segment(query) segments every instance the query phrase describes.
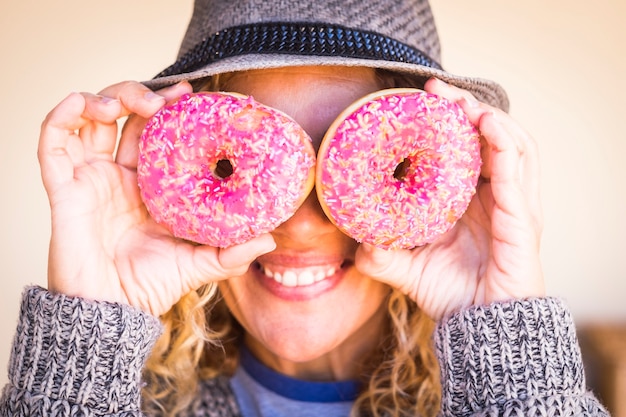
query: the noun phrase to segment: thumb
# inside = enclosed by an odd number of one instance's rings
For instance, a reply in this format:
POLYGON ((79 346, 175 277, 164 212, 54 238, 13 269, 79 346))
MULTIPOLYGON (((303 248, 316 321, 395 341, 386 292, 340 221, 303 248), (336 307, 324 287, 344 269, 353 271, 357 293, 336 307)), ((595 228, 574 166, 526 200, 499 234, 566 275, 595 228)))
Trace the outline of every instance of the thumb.
POLYGON ((276 248, 276 244, 271 234, 264 234, 241 244, 226 248, 220 250, 218 257, 221 267, 228 271, 233 271, 240 270, 240 274, 244 273, 252 262, 261 255, 271 252, 276 248))
POLYGON ((360 245, 355 257, 355 267, 362 273, 372 278, 385 283, 402 291, 407 294, 411 292, 414 283, 417 279, 415 268, 415 255, 420 252, 420 248, 410 250, 406 249, 400 249, 390 250, 378 248, 372 245, 364 243, 360 245))
MULTIPOLYGON (((191 264, 191 269, 186 269, 184 286, 188 291, 196 289, 205 284, 230 278, 242 275, 247 271, 253 261, 260 256, 275 249, 276 246, 271 234, 262 235, 244 243, 230 247, 221 249, 209 246, 196 246, 190 254, 191 264)), ((187 262, 181 262, 183 265, 187 262)))
POLYGON ((356 268, 362 273, 373 278, 379 279, 383 279, 393 271, 393 265, 396 263, 395 258, 395 251, 381 249, 367 243, 362 243, 356 253, 355 262, 356 268))

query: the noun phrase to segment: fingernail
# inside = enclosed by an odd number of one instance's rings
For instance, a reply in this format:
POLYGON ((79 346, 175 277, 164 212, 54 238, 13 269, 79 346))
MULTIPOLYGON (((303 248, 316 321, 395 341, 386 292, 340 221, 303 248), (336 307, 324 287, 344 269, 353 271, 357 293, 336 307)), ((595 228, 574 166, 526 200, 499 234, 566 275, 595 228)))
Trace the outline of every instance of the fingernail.
POLYGON ((362 250, 367 253, 372 253, 374 250, 374 246, 370 244, 366 243, 362 243, 361 246, 362 250))
POLYGON ((145 92, 144 97, 145 99, 152 102, 154 101, 161 100, 165 100, 165 98, 164 97, 159 95, 152 91, 150 91, 146 93, 145 92))
POLYGON ((111 97, 105 96, 98 94, 89 94, 89 96, 91 96, 100 103, 107 105, 108 104, 119 101, 119 100, 116 99, 111 97))
POLYGON ((188 81, 183 80, 178 82, 164 87, 163 90, 174 90, 176 89, 187 82, 188 81))
POLYGON ((265 234, 267 235, 262 235, 256 238, 256 239, 259 244, 258 252, 261 253, 268 253, 276 249, 276 243, 271 234, 265 234))
POLYGON ((189 84, 189 81, 185 80, 182 80, 173 85, 173 87, 178 87, 180 86, 189 84))
POLYGON ((464 97, 460 100, 463 101, 468 107, 472 108, 474 108, 478 107, 479 103, 474 97, 464 97))
POLYGON ((112 103, 119 102, 119 100, 111 97, 101 96, 100 98, 100 102, 106 105, 108 105, 112 103))
POLYGON ((268 253, 274 251, 276 248, 277 247, 275 242, 272 239, 272 241, 265 244, 263 253, 268 253))
POLYGON ((481 120, 486 117, 489 118, 492 123, 497 124, 501 124, 501 121, 499 115, 493 110, 489 110, 489 111, 485 113, 481 116, 481 120))

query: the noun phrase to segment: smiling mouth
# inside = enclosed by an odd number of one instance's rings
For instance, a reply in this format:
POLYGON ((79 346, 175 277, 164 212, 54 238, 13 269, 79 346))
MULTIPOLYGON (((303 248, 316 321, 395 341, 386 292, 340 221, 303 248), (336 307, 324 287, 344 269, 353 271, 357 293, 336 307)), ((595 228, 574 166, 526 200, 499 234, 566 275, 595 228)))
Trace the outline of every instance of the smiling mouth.
POLYGON ((324 280, 335 275, 338 271, 346 266, 346 262, 341 264, 330 266, 313 266, 302 268, 290 268, 288 269, 264 265, 258 263, 257 265, 260 271, 267 277, 286 287, 300 287, 309 286, 324 280))

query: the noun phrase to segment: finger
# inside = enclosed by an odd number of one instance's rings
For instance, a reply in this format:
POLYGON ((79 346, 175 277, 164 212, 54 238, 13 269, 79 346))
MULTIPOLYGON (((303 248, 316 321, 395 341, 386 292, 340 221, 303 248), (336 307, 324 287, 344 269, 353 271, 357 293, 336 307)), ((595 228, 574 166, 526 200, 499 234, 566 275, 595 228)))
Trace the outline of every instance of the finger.
POLYGON ((381 249, 369 244, 363 243, 359 247, 355 256, 355 267, 363 274, 380 281, 400 290, 406 294, 415 294, 414 288, 407 287, 413 282, 406 277, 419 276, 412 274, 413 262, 413 256, 412 251, 406 250, 387 250, 381 249))
POLYGON ((38 148, 38 156, 41 168, 44 185, 49 192, 53 189, 72 180, 74 176, 74 168, 85 163, 85 145, 77 132, 91 124, 109 123, 118 117, 121 106, 114 101, 104 100, 86 94, 72 93, 58 104, 46 117, 42 124, 38 148))
POLYGON ((517 177, 538 224, 542 224, 540 201, 540 170, 537 144, 529 133, 525 130, 506 113, 498 109, 476 100, 470 92, 433 78, 426 83, 425 90, 434 94, 439 95, 459 104, 472 123, 481 130, 481 156, 483 160, 483 167, 481 173, 485 178, 491 178, 493 166, 491 159, 494 154, 489 143, 493 138, 486 139, 482 130, 479 125, 483 121, 488 121, 489 117, 482 119, 486 114, 493 114, 501 124, 500 132, 507 132, 506 137, 513 141, 518 151, 520 162, 515 165, 517 169, 517 177))
POLYGON ((425 84, 425 91, 443 97, 452 102, 458 103, 461 101, 466 101, 470 107, 478 107, 480 103, 469 91, 462 89, 436 78, 430 78, 425 84))
MULTIPOLYGON (((195 267, 186 274, 187 281, 185 286, 190 289, 196 289, 208 283, 242 275, 247 271, 251 264, 258 257, 275 249, 276 245, 270 233, 254 238, 247 242, 227 248, 221 249, 208 246, 196 246, 193 253, 193 259, 191 263, 195 267)), ((187 264, 187 259, 182 259, 180 264, 187 264)))
POLYGON ((160 96, 164 97, 167 102, 173 101, 174 100, 185 94, 192 93, 193 89, 190 83, 186 81, 183 81, 168 87, 156 91, 160 96))
MULTIPOLYGON (((116 157, 117 163, 130 169, 136 169, 138 156, 138 142, 146 123, 146 118, 133 114, 128 119, 124 125, 116 157)), ((184 94, 191 93, 192 89, 191 85, 187 82, 182 82, 156 92, 168 102, 175 100, 184 94)))
POLYGON ((112 98, 120 100, 126 110, 125 116, 134 113, 146 118, 151 116, 160 108, 164 105, 166 101, 165 97, 149 89, 140 83, 132 81, 125 81, 108 87, 102 90, 98 95, 112 98))
POLYGON ((475 120, 477 127, 481 134, 481 155, 483 163, 481 173, 484 178, 491 179, 494 175, 493 170, 495 166, 491 159, 499 152, 494 152, 494 147, 498 150, 511 150, 507 155, 512 158, 517 153, 516 159, 511 159, 508 163, 515 164, 507 167, 512 170, 515 166, 515 178, 519 183, 528 201, 532 203, 538 203, 540 190, 540 175, 539 154, 537 144, 530 134, 525 130, 508 114, 485 104, 473 102, 465 97, 461 97, 458 103, 471 120, 475 120), (494 129, 490 127, 493 122, 497 123, 498 128, 494 129))
POLYGON ((538 232, 543 230, 543 216, 541 204, 541 186, 540 182, 541 174, 539 151, 537 142, 528 134, 522 137, 522 143, 524 147, 524 152, 522 162, 522 172, 521 176, 523 183, 523 187, 532 213, 535 220, 538 232))
POLYGON ((236 272, 239 275, 245 272, 250 264, 257 258, 262 255, 271 252, 276 248, 276 244, 271 234, 264 234, 247 242, 227 248, 221 249, 218 256, 220 265, 224 270, 236 272))
MULTIPOLYGON (((488 155, 484 164, 483 176, 491 181, 494 185, 493 190, 499 203, 504 201, 501 193, 507 192, 505 187, 509 186, 517 188, 535 222, 536 230, 541 231, 543 227, 543 220, 540 196, 540 164, 537 145, 533 138, 525 131, 509 116, 505 113, 488 113, 480 119, 480 129, 486 144, 484 153, 488 155)), ((513 195, 512 191, 509 195, 513 195)))
POLYGON ((478 127, 481 119, 485 114, 490 113, 498 117, 502 123, 504 128, 509 132, 509 136, 515 140, 519 149, 523 151, 527 148, 536 149, 536 144, 530 135, 505 112, 499 109, 478 101, 469 91, 454 86, 433 78, 426 83, 426 90, 432 93, 443 97, 458 104, 469 118, 471 123, 478 127))
MULTIPOLYGON (((461 89, 437 79, 433 78, 426 83, 425 87, 426 91, 444 98, 459 105, 470 121, 477 129, 482 116, 488 113, 496 113, 497 109, 481 103, 477 101, 473 95, 468 91, 461 89)), ((480 139, 481 145, 481 154, 482 164, 481 175, 488 179, 491 175, 490 169, 491 165, 490 157, 491 157, 490 147, 482 134, 480 139)))
POLYGON ((484 114, 489 112, 494 113, 504 113, 501 110, 478 101, 469 91, 457 87, 435 78, 431 78, 425 85, 425 90, 430 93, 437 95, 457 104, 460 105, 465 114, 466 114, 473 125, 477 126, 481 118, 484 114))
POLYGON ((46 117, 41 127, 38 149, 38 156, 44 185, 49 193, 59 186, 73 179, 74 165, 82 162, 83 156, 79 149, 73 149, 77 140, 76 130, 84 125, 85 121, 82 117, 85 106, 85 102, 83 96, 77 93, 72 93, 55 107, 46 117))
POLYGON ((86 93, 81 93, 85 99, 85 108, 84 117, 91 121, 83 126, 79 132, 83 142, 86 162, 89 162, 99 158, 111 159, 114 151, 117 140, 117 119, 124 113, 120 101, 112 98, 86 93))
POLYGON ((533 240, 539 239, 543 226, 543 222, 540 201, 533 184, 538 182, 538 178, 533 178, 536 174, 527 172, 524 161, 526 157, 511 137, 511 133, 506 128, 498 116, 488 112, 481 120, 480 127, 489 145, 490 161, 490 172, 489 185, 495 205, 498 209, 492 212, 493 221, 502 226, 492 230, 495 238, 505 240, 513 230, 526 231, 523 235, 527 237, 534 236, 533 240))

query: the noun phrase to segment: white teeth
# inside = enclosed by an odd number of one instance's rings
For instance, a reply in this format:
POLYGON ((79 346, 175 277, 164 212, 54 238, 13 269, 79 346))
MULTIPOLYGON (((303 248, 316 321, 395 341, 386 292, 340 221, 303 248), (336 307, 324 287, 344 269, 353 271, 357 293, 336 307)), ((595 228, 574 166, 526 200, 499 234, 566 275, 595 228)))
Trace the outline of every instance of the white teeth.
POLYGON ((265 275, 272 278, 277 282, 287 287, 306 286, 311 285, 335 274, 338 269, 335 267, 331 267, 324 269, 317 268, 305 269, 293 269, 287 270, 281 273, 272 271, 270 268, 263 266, 262 269, 265 275))
POLYGON ((282 284, 285 286, 290 287, 294 287, 298 285, 298 276, 294 271, 288 270, 283 273, 282 280, 282 284))
POLYGON ((316 283, 326 278, 326 273, 325 275, 324 271, 318 271, 315 275, 314 279, 316 283))
POLYGON ((315 278, 313 274, 314 273, 309 270, 305 270, 298 276, 298 280, 297 281, 299 286, 304 286, 313 284, 315 282, 315 278))
POLYGON ((271 277, 275 277, 275 274, 268 268, 264 268, 264 272, 267 276, 271 277))

